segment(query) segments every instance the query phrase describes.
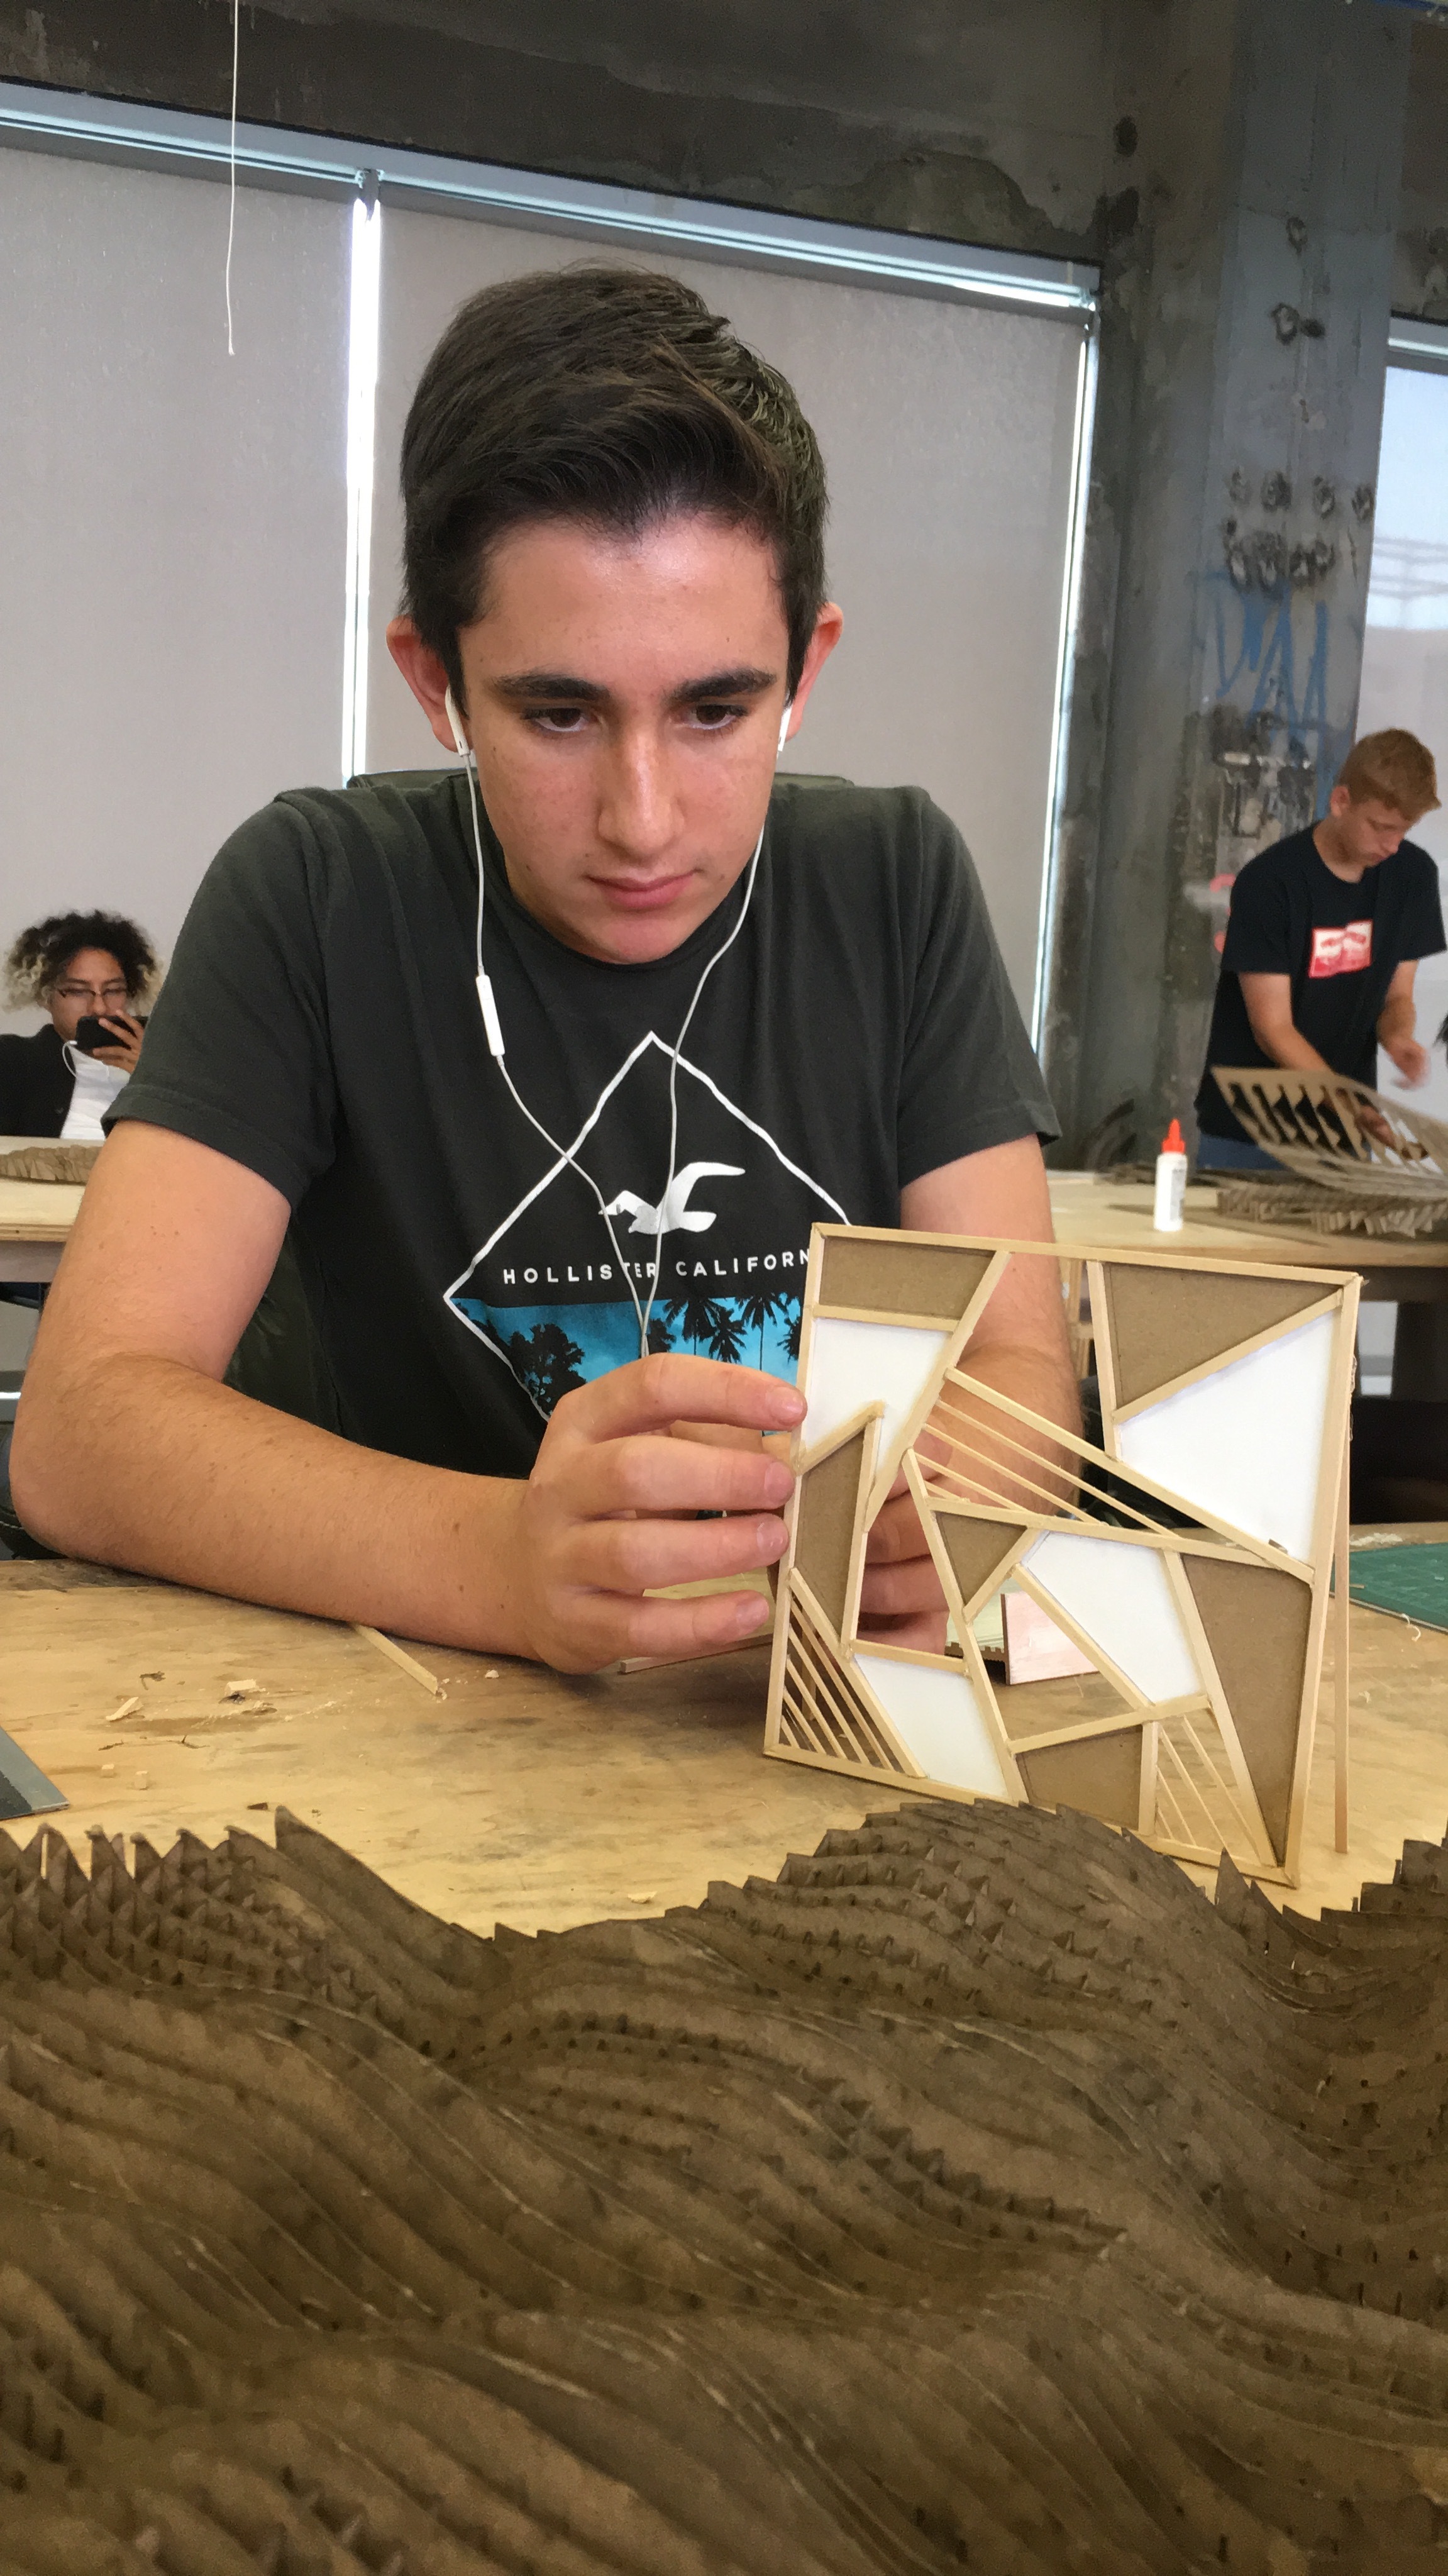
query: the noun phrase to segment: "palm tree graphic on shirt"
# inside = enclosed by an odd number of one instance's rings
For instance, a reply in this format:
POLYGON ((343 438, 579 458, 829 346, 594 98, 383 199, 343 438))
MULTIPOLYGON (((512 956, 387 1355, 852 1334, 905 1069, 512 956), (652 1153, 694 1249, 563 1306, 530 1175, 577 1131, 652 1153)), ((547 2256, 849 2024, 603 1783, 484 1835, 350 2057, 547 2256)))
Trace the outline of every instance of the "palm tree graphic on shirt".
POLYGON ((738 1323, 725 1307, 703 1291, 690 1293, 665 1301, 663 1309, 668 1321, 689 1344, 695 1355, 699 1354, 701 1342, 707 1346, 711 1356, 736 1361, 742 1344, 742 1332, 738 1323))
POLYGON ((746 1291, 734 1301, 742 1322, 758 1334, 758 1367, 763 1370, 763 1344, 765 1328, 775 1315, 787 1316, 791 1302, 777 1291, 757 1288, 746 1291))

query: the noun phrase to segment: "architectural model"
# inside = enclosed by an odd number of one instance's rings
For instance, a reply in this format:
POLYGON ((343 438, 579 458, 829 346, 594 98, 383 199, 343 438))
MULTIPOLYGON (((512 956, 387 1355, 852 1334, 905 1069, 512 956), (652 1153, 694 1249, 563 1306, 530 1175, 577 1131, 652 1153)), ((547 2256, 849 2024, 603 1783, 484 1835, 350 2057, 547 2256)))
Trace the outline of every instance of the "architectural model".
MULTIPOLYGON (((1419 1109, 1335 1073, 1271 1068, 1212 1068, 1217 1087, 1250 1137, 1293 1175, 1366 1208, 1419 1207, 1424 1227, 1438 1224, 1448 1212, 1448 1127, 1419 1109)), ((1239 1183, 1244 1176, 1223 1175, 1239 1183)))
POLYGON ((1227 1868, 1214 1910, 1178 1867, 1082 1816, 914 1799, 759 1879, 663 1917, 485 1940, 428 1916, 318 1834, 279 1813, 276 1848, 245 1833, 126 1853, 97 1833, 88 1871, 53 1828, 0 1848, 0 2560, 15 2576, 605 2576, 1127 2576, 1127 2571, 1427 2569, 1442 2557, 1448 2390, 1441 2302, 1448 2227, 1428 2184, 1443 2089, 1446 1852, 1419 1843, 1358 1911, 1290 1926, 1227 1868))
MULTIPOLYGON (((822 1226, 812 1240, 799 1375, 810 1405, 798 1447, 791 1544, 781 1572, 765 1751, 899 1788, 1078 1807, 1180 1856, 1214 1863, 1225 1845, 1255 1874, 1296 1880, 1345 1472, 1358 1284, 1355 1276, 1159 1253, 1083 1252, 822 1226), (1099 1439, 1066 1434, 972 1375, 970 1344, 1016 1261, 1050 1262, 1067 1290, 1083 1272, 1100 1412, 1099 1439), (952 1617, 953 1643, 938 1655, 868 1641, 858 1633, 860 1591, 869 1530, 891 1490, 914 1496, 952 1617), (976 1616, 1007 1579, 1033 1597, 1097 1669, 1093 1697, 1067 1680, 1019 1696, 991 1676, 973 1630, 976 1616)), ((1345 1725, 1345 1645, 1338 1644, 1339 1699, 1345 1725)), ((1339 1788, 1339 1840, 1345 1837, 1345 1773, 1339 1788)))

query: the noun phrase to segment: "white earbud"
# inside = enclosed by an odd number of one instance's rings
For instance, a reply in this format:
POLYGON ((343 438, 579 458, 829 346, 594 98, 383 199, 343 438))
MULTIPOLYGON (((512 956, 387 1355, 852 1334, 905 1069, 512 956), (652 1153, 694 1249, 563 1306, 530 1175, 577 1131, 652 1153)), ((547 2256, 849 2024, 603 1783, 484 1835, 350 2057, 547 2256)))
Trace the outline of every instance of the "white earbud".
POLYGON ((453 735, 455 747, 459 755, 465 758, 469 757, 470 745, 463 731, 459 714, 450 685, 445 692, 445 708, 453 735))
POLYGON ((777 745, 776 759, 781 756, 786 744, 792 712, 793 702, 791 698, 786 701, 782 715, 777 745))

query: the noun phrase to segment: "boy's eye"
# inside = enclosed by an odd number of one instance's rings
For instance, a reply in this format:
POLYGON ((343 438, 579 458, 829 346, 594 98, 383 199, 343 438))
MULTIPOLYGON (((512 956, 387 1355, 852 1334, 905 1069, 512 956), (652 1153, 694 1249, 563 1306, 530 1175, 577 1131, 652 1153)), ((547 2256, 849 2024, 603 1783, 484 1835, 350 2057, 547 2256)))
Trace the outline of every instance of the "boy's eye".
POLYGON ((541 730, 556 733, 572 733, 580 730, 588 711, 582 707, 551 706, 528 710, 528 721, 541 730))
POLYGON ((722 702, 697 702, 692 709, 693 716, 699 725, 706 729, 722 729, 743 715, 744 710, 739 706, 722 702))

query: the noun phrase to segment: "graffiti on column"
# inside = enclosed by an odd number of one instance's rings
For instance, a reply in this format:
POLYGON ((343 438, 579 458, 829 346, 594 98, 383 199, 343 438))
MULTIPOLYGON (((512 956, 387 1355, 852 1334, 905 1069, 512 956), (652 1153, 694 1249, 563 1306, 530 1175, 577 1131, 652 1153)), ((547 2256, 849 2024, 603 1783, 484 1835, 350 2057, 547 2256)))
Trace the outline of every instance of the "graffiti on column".
MULTIPOLYGON (((1265 517, 1254 525, 1234 514, 1222 523, 1222 559, 1206 576, 1205 684, 1208 698, 1211 777, 1215 791, 1214 862, 1210 883, 1197 899, 1212 916, 1215 946, 1222 947, 1231 886, 1242 864, 1272 843, 1311 824, 1322 810, 1347 745, 1347 729, 1334 715, 1331 688, 1334 631, 1351 612, 1360 627, 1367 551, 1345 530, 1341 543, 1329 527, 1338 510, 1336 487, 1320 475, 1311 483, 1307 528, 1296 534, 1286 525, 1294 494, 1287 474, 1272 470, 1262 477, 1257 496, 1265 517)), ((1350 517, 1361 529, 1373 514, 1372 488, 1362 485, 1351 495, 1350 517)), ((1229 478, 1228 493, 1239 510, 1254 495, 1240 469, 1229 478)), ((1359 653, 1356 630, 1346 659, 1355 673, 1359 653)))

